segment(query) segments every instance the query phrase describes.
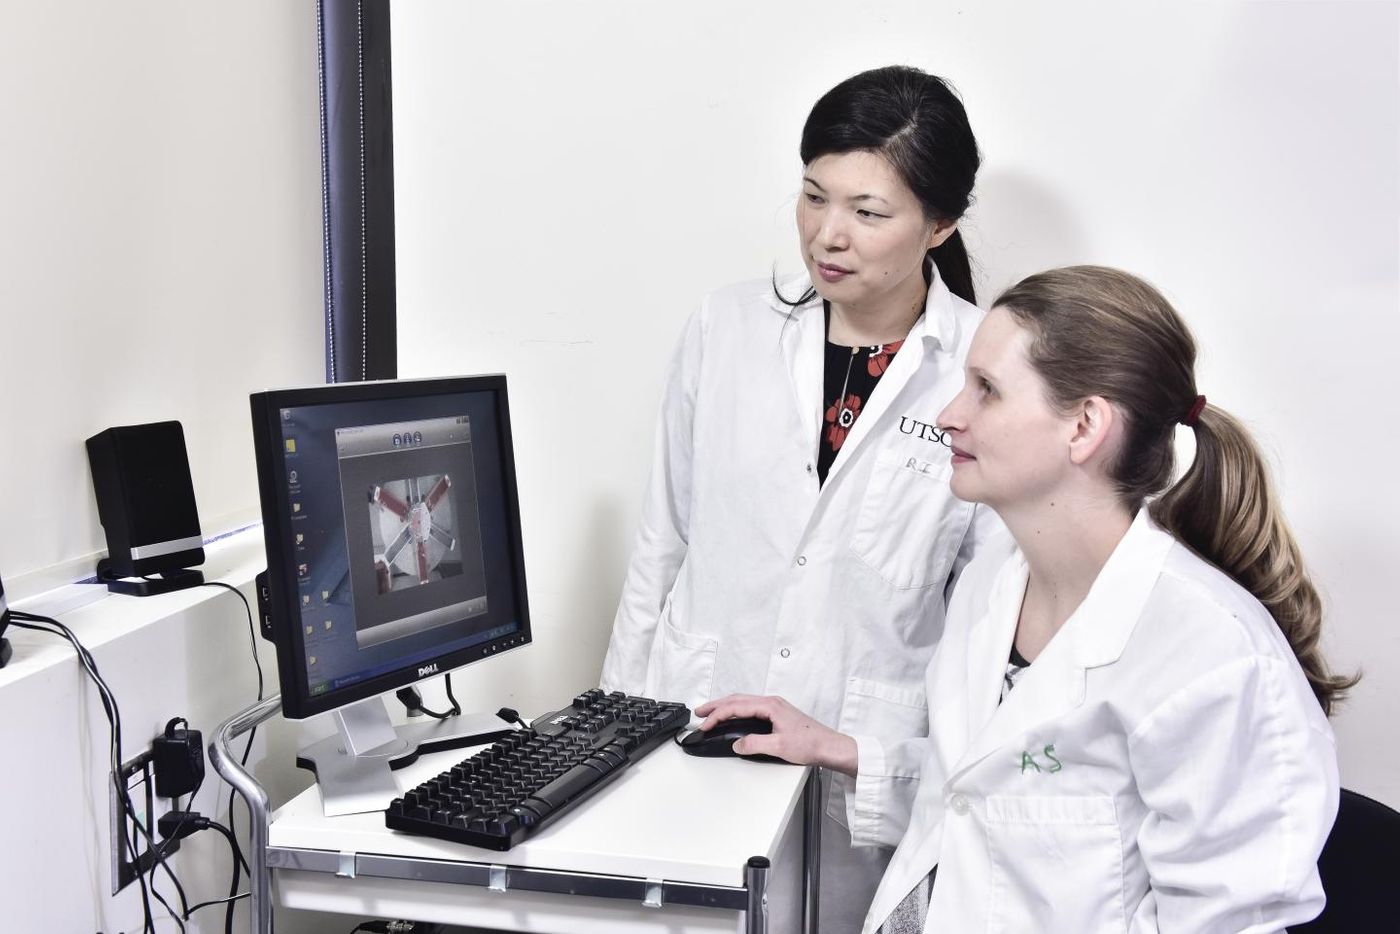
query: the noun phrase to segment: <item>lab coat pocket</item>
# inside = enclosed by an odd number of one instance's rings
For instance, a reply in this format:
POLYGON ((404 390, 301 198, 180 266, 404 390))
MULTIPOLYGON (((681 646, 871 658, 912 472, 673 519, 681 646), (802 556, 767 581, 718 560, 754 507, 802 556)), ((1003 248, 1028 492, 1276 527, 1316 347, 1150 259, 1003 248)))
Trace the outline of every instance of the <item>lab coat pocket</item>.
POLYGON ((647 692, 649 696, 662 700, 679 701, 692 708, 713 697, 714 679, 719 644, 717 640, 684 631, 675 618, 673 605, 669 603, 664 615, 660 640, 658 664, 651 669, 656 680, 648 679, 647 692))
POLYGON ((945 584, 971 517, 972 506, 957 499, 950 490, 951 464, 947 450, 935 446, 925 460, 896 449, 879 450, 860 508, 851 543, 851 551, 886 582, 899 589, 913 589, 945 584))
MULTIPOLYGON (((922 684, 898 685, 852 677, 847 680, 847 689, 838 723, 838 730, 849 735, 875 736, 888 743, 928 734, 928 711, 922 684)), ((855 787, 855 779, 840 773, 832 772, 832 781, 826 804, 827 815, 843 826, 847 824, 847 802, 855 787)))
POLYGON ((1127 922, 1124 910, 1122 846, 1115 803, 1112 796, 991 796, 986 799, 987 836, 990 859, 991 883, 989 931, 1016 934, 1038 930, 1072 931, 1087 934, 1125 931, 1127 922))

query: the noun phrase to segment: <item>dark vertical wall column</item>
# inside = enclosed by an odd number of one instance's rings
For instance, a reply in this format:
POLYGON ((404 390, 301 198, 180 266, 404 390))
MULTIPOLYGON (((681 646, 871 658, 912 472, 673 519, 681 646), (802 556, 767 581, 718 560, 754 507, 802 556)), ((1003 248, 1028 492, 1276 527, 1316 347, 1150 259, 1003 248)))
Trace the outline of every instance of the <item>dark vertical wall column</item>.
POLYGON ((318 0, 321 77, 321 118, 327 383, 392 378, 397 375, 391 73, 389 0, 318 0))

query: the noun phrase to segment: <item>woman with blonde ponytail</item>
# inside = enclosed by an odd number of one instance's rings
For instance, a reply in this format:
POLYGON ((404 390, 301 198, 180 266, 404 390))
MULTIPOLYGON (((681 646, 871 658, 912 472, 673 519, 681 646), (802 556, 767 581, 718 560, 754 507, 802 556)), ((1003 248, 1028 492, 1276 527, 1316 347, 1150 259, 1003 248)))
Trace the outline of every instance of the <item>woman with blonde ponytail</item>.
POLYGON ((1316 916, 1324 901, 1315 863, 1335 816, 1338 792, 1335 746, 1325 715, 1353 680, 1331 673, 1319 653, 1320 604, 1251 438, 1235 419, 1206 400, 1194 381, 1194 339, 1162 295, 1142 280, 1111 268, 1082 266, 1033 275, 1002 294, 972 340, 964 387, 938 418, 952 451, 952 489, 957 496, 995 509, 1011 533, 1005 550, 987 548, 967 568, 948 607, 947 628, 925 676, 931 735, 897 743, 829 731, 778 698, 731 697, 701 708, 707 726, 733 716, 766 716, 774 730, 736 742, 736 750, 825 766, 856 778, 849 817, 856 843, 899 843, 863 927, 869 932, 1279 932, 1316 916), (1195 460, 1174 486, 1174 437, 1183 423, 1196 434, 1195 460), (912 810, 899 804, 917 782, 912 810))

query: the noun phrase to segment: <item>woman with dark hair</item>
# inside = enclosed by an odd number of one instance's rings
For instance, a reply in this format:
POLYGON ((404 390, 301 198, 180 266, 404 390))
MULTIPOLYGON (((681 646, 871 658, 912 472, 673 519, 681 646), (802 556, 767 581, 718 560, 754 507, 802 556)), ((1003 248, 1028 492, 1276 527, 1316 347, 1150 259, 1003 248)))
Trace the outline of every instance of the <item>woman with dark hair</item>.
MULTIPOLYGON (((855 75, 820 98, 805 124, 800 150, 804 170, 796 218, 805 273, 786 282, 757 281, 711 294, 687 326, 672 364, 657 437, 651 481, 602 676, 602 687, 695 704, 738 690, 785 695, 830 726, 893 740, 926 731, 922 674, 941 631, 947 591, 990 517, 987 511, 956 499, 949 490, 950 455, 933 418, 962 385, 962 359, 982 312, 973 306, 972 276, 956 223, 968 207, 980 156, 964 108, 945 82, 915 69, 892 66, 855 75)), ((890 854, 887 849, 850 850, 843 776, 829 796, 823 842, 823 931, 855 929, 890 854)))
POLYGON ((858 805, 884 824, 880 840, 902 840, 866 919, 866 932, 1276 932, 1316 916, 1324 901, 1315 864, 1337 810, 1338 782, 1334 740, 1326 718, 1340 694, 1356 681, 1330 673, 1319 652, 1320 603, 1279 507, 1257 448, 1239 422, 1200 395, 1194 378, 1195 341, 1158 291, 1128 274, 1101 267, 1074 267, 1031 276, 1002 295, 978 331, 966 361, 967 385, 938 418, 952 440, 954 493, 995 509, 1017 546, 1008 559, 989 549, 968 567, 949 606, 947 630, 927 672, 930 735, 892 744, 828 730, 777 698, 728 698, 700 709, 712 721, 755 714, 773 720, 773 734, 739 740, 740 751, 824 765, 856 777, 858 805), (1173 486, 1173 440, 1178 423, 1195 433, 1195 461, 1173 486), (918 783, 911 811, 905 788, 918 783))

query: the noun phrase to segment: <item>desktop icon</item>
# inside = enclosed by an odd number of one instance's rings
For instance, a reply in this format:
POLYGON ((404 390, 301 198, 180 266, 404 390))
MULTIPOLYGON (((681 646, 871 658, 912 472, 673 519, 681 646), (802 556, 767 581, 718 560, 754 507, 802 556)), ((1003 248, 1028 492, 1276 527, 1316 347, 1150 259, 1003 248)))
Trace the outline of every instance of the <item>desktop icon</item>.
POLYGON ((302 602, 304 606, 309 606, 311 601, 310 595, 303 595, 302 602))
POLYGON ((294 502, 292 505, 292 509, 293 513, 300 513, 301 509, 301 504, 298 502, 294 502))
POLYGON ((304 538, 303 533, 297 533, 295 536, 295 541, 297 545, 303 544, 304 538))
POLYGON ((298 575, 303 578, 308 576, 309 572, 308 564, 304 563, 298 565, 298 575))
POLYGON ((298 481, 298 475, 296 470, 291 470, 289 473, 289 482, 295 485, 298 481))
POLYGON ((296 440, 290 438, 285 440, 285 445, 287 453, 296 453, 297 447, 296 440))

